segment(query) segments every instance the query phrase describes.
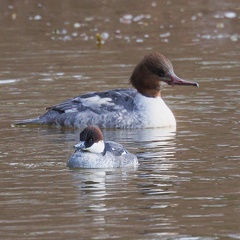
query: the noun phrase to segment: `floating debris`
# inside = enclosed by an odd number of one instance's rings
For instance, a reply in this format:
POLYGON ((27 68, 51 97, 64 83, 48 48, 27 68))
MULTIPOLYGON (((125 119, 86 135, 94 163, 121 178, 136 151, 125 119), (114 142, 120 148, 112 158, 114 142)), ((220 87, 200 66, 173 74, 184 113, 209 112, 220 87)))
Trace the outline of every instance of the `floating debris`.
POLYGON ((131 42, 131 38, 129 36, 125 36, 124 39, 125 41, 126 39, 126 42, 129 42, 127 43, 131 42))
POLYGON ((160 37, 163 38, 169 37, 171 35, 170 32, 168 32, 160 34, 160 37))
POLYGON ((92 21, 96 18, 92 17, 86 17, 85 16, 84 21, 90 22, 88 21, 92 21))
POLYGON ((224 28, 224 23, 220 22, 221 23, 217 23, 217 28, 224 28))
POLYGON ((225 15, 225 17, 230 18, 234 18, 238 15, 234 12, 227 12, 223 15, 225 15))
POLYGON ((98 45, 102 45, 103 44, 103 40, 100 34, 98 32, 96 35, 97 43, 98 45))
POLYGON ((75 27, 73 28, 80 28, 81 26, 81 24, 77 22, 76 23, 75 22, 73 26, 75 27))
POLYGON ((0 84, 8 84, 20 81, 17 79, 8 79, 6 80, 0 80, 0 84))
POLYGON ((133 21, 136 22, 141 20, 146 17, 144 16, 146 15, 140 14, 142 15, 139 15, 133 18, 133 21))
POLYGON ((63 37, 63 41, 67 41, 72 40, 71 36, 69 36, 67 35, 63 37))
POLYGON ((56 35, 60 34, 60 30, 58 29, 54 29, 52 32, 52 34, 56 35))
POLYGON ((105 32, 101 33, 101 36, 103 40, 107 40, 109 37, 109 33, 105 32))
POLYGON ((11 18, 13 19, 11 20, 16 20, 17 16, 17 14, 16 13, 12 13, 11 18))
POLYGON ((105 32, 104 32, 100 34, 98 33, 96 34, 97 42, 98 45, 100 45, 104 44, 107 39, 109 38, 109 33, 105 32))
POLYGON ((29 20, 33 20, 38 21, 42 19, 43 18, 39 15, 35 15, 34 17, 32 16, 29 17, 29 20))
POLYGON ((214 18, 224 18, 225 17, 231 19, 237 17, 237 14, 234 12, 229 12, 231 11, 223 13, 218 13, 214 15, 214 18))
POLYGON ((156 2, 152 2, 151 6, 154 7, 158 6, 157 5, 157 3, 156 2))
POLYGON ((78 36, 78 32, 74 32, 70 35, 72 35, 72 37, 77 37, 78 36))
POLYGON ((212 39, 219 39, 217 40, 225 39, 229 38, 231 41, 235 42, 239 40, 239 35, 237 34, 230 35, 228 34, 224 34, 208 35, 210 34, 203 35, 199 35, 198 33, 197 37, 200 38, 209 40, 212 39))
POLYGON ((123 16, 118 20, 122 23, 127 24, 131 24, 132 22, 133 16, 131 14, 127 14, 123 16))
POLYGON ((146 26, 149 25, 141 20, 145 19, 150 19, 151 17, 151 15, 149 14, 141 14, 134 17, 132 16, 134 15, 129 14, 127 14, 123 16, 118 20, 122 23, 125 24, 131 24, 133 22, 137 22, 139 24, 145 24, 146 26))
POLYGON ((238 34, 234 34, 230 36, 231 41, 235 42, 238 41, 239 37, 239 35, 238 34))
POLYGON ((42 19, 43 18, 39 15, 36 15, 36 17, 35 15, 33 19, 36 21, 38 21, 42 19))
POLYGON ((136 41, 136 43, 140 43, 144 42, 144 40, 139 38, 137 38, 136 41))
POLYGON ((191 19, 193 21, 195 21, 197 18, 197 16, 192 16, 191 19))
POLYGON ((66 35, 67 33, 67 29, 62 29, 60 33, 63 35, 66 35))

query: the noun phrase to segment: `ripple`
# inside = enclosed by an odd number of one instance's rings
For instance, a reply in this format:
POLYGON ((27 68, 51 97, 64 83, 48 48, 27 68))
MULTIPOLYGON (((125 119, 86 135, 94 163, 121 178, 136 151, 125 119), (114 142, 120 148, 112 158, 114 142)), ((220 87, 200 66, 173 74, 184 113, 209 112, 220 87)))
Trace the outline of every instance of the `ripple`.
POLYGON ((0 80, 0 84, 9 84, 14 83, 20 81, 19 79, 8 79, 6 80, 0 80))

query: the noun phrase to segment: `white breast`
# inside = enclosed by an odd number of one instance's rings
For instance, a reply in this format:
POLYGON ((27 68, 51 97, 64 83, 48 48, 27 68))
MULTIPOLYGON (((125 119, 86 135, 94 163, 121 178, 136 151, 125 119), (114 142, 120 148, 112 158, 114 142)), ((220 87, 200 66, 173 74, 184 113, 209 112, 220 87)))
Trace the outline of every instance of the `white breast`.
POLYGON ((172 112, 167 106, 161 97, 152 98, 143 96, 143 95, 138 93, 134 99, 135 107, 134 111, 138 114, 141 119, 143 119, 144 123, 146 127, 163 127, 176 126, 176 121, 174 116, 172 112))

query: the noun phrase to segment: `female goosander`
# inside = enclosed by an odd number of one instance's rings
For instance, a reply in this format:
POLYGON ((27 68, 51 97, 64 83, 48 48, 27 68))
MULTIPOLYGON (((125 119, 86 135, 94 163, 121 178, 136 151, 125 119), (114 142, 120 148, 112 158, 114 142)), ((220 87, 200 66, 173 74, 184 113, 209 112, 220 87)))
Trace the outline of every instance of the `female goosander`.
POLYGON ((189 85, 198 87, 198 83, 188 81, 181 79, 174 74, 173 67, 169 59, 159 53, 150 53, 143 58, 135 68, 130 79, 131 84, 137 89, 120 89, 84 94, 68 100, 57 105, 47 108, 48 111, 43 115, 39 117, 18 122, 17 125, 32 124, 44 124, 79 128, 85 127, 91 125, 97 125, 103 128, 142 128, 175 126, 176 123, 174 115, 161 98, 161 82, 165 82, 169 85, 189 85))
POLYGON ((94 126, 87 126, 80 134, 80 142, 74 146, 76 150, 74 154, 70 158, 67 163, 67 166, 72 169, 75 168, 118 168, 123 167, 138 166, 138 161, 137 157, 133 154, 129 153, 122 145, 112 141, 103 141, 103 135, 101 131, 98 127, 94 126))

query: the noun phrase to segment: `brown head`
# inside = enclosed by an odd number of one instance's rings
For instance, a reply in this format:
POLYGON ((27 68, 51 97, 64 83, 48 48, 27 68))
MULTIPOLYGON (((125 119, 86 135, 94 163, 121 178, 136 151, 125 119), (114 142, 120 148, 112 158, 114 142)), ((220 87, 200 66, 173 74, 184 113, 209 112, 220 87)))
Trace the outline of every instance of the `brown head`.
POLYGON ((77 150, 75 151, 87 151, 93 153, 103 153, 105 146, 103 139, 103 135, 101 131, 98 127, 94 126, 87 126, 80 134, 80 142, 73 147, 77 150))
POLYGON ((155 97, 160 96, 161 86, 161 81, 166 83, 169 85, 184 85, 199 86, 197 83, 184 80, 179 78, 174 74, 173 67, 169 59, 159 53, 151 53, 146 55, 135 68, 130 79, 131 84, 138 90, 138 92, 148 97, 155 97))
POLYGON ((99 127, 95 126, 87 126, 80 134, 80 140, 81 142, 85 142, 87 148, 88 147, 89 147, 95 143, 96 143, 103 140, 103 135, 99 127))

